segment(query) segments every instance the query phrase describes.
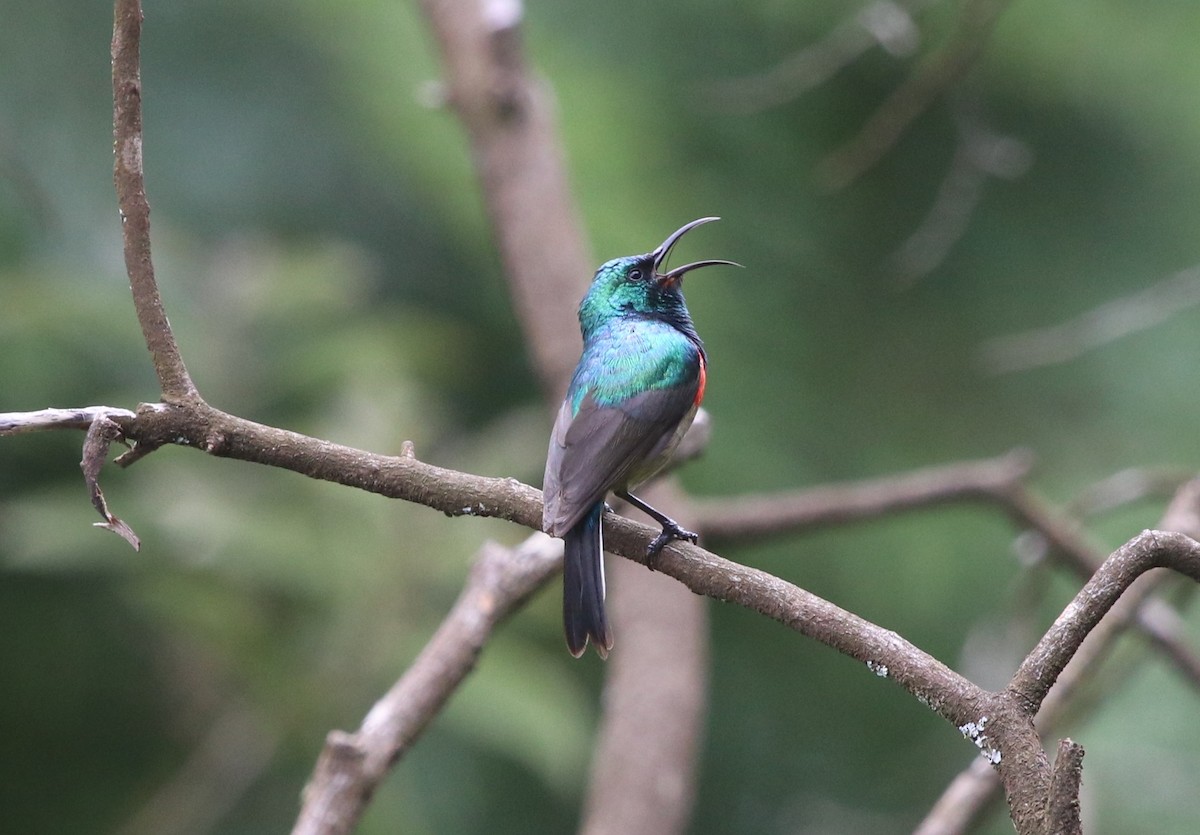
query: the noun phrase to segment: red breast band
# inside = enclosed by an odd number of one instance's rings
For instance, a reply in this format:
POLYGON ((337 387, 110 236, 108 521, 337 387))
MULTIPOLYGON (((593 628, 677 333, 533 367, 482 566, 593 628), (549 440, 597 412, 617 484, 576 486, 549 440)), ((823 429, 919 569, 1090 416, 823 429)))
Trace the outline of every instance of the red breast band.
POLYGON ((704 396, 706 384, 706 362, 702 354, 699 358, 699 375, 698 386, 693 405, 699 406, 704 396))

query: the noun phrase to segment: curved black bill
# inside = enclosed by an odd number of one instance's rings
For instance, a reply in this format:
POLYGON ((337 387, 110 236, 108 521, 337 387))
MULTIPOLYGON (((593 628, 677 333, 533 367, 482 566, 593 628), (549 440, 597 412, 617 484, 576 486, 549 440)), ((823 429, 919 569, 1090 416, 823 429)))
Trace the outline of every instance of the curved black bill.
POLYGON ((732 261, 721 259, 711 259, 690 263, 673 269, 666 273, 659 276, 660 281, 667 280, 678 280, 686 273, 697 268, 714 265, 728 265, 743 268, 743 265, 732 261))
POLYGON ((653 259, 654 270, 659 281, 676 281, 689 271, 705 266, 720 265, 743 266, 732 261, 717 259, 698 261, 673 269, 666 273, 659 273, 660 269, 669 256, 672 249, 684 234, 696 227, 707 223, 719 220, 719 217, 705 217, 689 222, 673 233, 657 248, 650 254, 653 259))

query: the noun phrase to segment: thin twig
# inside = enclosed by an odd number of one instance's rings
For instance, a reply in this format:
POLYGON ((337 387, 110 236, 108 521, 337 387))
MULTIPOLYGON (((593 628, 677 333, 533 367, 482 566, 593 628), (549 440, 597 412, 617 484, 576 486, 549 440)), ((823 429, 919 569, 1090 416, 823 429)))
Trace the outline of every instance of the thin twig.
POLYGON ((872 518, 899 511, 973 500, 995 501, 997 496, 1005 495, 1025 478, 1032 466, 1032 458, 1026 450, 1015 450, 1000 457, 922 469, 900 475, 776 494, 737 496, 692 500, 692 509, 703 536, 716 541, 743 540, 790 534, 818 527, 872 518))
POLYGON ((144 186, 140 58, 140 37, 143 18, 140 0, 116 0, 112 48, 112 73, 114 112, 114 178, 122 226, 125 261, 137 316, 159 380, 163 400, 177 402, 198 399, 199 394, 188 373, 164 311, 151 260, 149 207, 144 186))
MULTIPOLYGON (((1135 467, 1123 469, 1084 488, 1067 506, 1070 512, 1080 517, 1094 517, 1148 499, 1168 500, 1177 495, 1181 487, 1195 477, 1195 471, 1178 467, 1163 466, 1159 467, 1135 467)), ((1172 524, 1164 524, 1160 527, 1172 529, 1181 529, 1172 524)), ((1197 530, 1196 526, 1185 530, 1197 530)))
POLYGON ((1032 532, 1041 539, 1041 551, 1053 554, 1058 561, 1084 580, 1091 576, 1104 558, 1106 551, 1087 531, 1078 520, 1050 503, 1022 482, 997 495, 997 500, 1019 528, 1032 532))
POLYGON ((855 137, 825 158, 817 168, 817 179, 831 190, 844 189, 880 161, 922 113, 962 77, 979 58, 995 25, 1010 0, 968 0, 960 13, 957 30, 945 45, 926 60, 894 90, 866 122, 855 137))
POLYGON ((793 100, 824 83, 876 46, 881 46, 894 55, 908 55, 919 45, 919 33, 912 17, 938 0, 878 0, 863 7, 829 31, 822 39, 788 56, 764 72, 710 83, 700 92, 716 102, 722 111, 742 115, 757 113, 793 100))
POLYGON ((134 418, 135 413, 125 409, 106 406, 90 406, 72 409, 51 408, 29 412, 0 413, 0 436, 2 436, 64 428, 87 430, 91 425, 97 416, 103 415, 109 418, 119 417, 127 419, 134 418))
POLYGON ((1084 751, 1081 746, 1069 739, 1063 739, 1059 745, 1057 755, 1052 771, 1051 786, 1047 815, 1048 824, 1047 833, 1054 835, 1081 835, 1082 831, 1080 812, 1079 794, 1082 777, 1082 763, 1084 751))
POLYGON ((112 531, 122 537, 136 550, 140 550, 140 540, 130 526, 111 512, 99 484, 99 476, 107 457, 108 450, 112 441, 121 439, 121 431, 118 425, 106 415, 102 413, 96 416, 88 428, 83 446, 82 457, 80 464, 93 506, 105 521, 93 524, 99 527, 112 531))
POLYGON ((986 124, 976 95, 962 94, 953 97, 956 114, 958 142, 947 171, 939 187, 933 203, 914 231, 888 258, 888 267, 898 287, 909 288, 940 265, 969 228, 972 217, 983 196, 986 185, 991 178, 1013 179, 1024 174, 1032 163, 1032 153, 1025 144, 1014 138, 998 134, 986 124))
POLYGON ((989 373, 1000 375, 1069 362, 1112 342, 1159 325, 1180 313, 1200 305, 1200 266, 1194 266, 1172 274, 1129 295, 1111 300, 1061 323, 1015 334, 992 338, 981 346, 980 362, 989 373))

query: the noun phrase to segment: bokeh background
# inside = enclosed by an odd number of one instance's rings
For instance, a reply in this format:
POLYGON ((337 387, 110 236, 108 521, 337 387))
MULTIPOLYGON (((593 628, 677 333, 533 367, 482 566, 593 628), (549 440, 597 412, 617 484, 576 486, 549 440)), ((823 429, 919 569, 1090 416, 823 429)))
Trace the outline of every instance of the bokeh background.
MULTIPOLYGON (((715 432, 706 456, 680 473, 687 489, 704 497, 799 487, 1028 448, 1037 456, 1036 487, 1059 503, 1125 468, 1198 469, 1199 279, 1184 272, 1200 262, 1200 5, 1182 0, 1015 3, 1005 10, 983 54, 858 181, 831 190, 822 163, 855 135, 894 89, 960 34, 964 3, 930 2, 878 46, 807 86, 760 75, 843 28, 868 4, 755 2, 530 3, 525 48, 554 88, 575 192, 597 259, 649 249, 687 219, 719 213, 681 256, 736 258, 747 270, 710 272, 689 282, 689 302, 712 359, 707 401, 715 432), (1066 322, 1082 323, 1048 354, 1019 334, 1066 322)), ((144 36, 145 162, 159 280, 190 371, 210 403, 249 418, 385 453, 411 438, 425 461, 539 484, 548 429, 457 122, 437 101, 438 58, 415 4, 360 0, 148 1, 144 36)), ((97 529, 78 468, 80 435, 56 433, 0 441, 0 814, 5 832, 285 832, 326 731, 353 727, 434 630, 484 537, 515 543, 526 533, 499 522, 460 519, 268 469, 170 448, 103 480, 111 506, 142 536, 142 552, 97 529)), ((110 6, 89 0, 6 3, 0 15, 0 410, 98 404, 131 407, 157 393, 130 303, 111 181, 110 6)), ((910 830, 974 749, 903 691, 830 651, 735 607, 712 606, 711 702, 694 833, 890 833, 910 830)), ((502 627, 476 672, 375 799, 363 833, 570 832, 576 823, 598 710, 603 665, 563 650, 555 585, 502 627)), ((780 575, 898 632, 984 685, 999 685, 1077 586, 1052 567, 1021 567, 1011 527, 994 508, 945 508, 723 552, 780 575)), ((1098 682, 1091 719, 1067 730, 1086 747, 1084 802, 1092 833, 1192 833, 1200 819, 1198 695, 1153 659, 1120 686, 1098 682)), ((1156 496, 1089 522, 1110 547, 1155 524, 1164 500, 1156 496)), ((1127 640, 1111 666, 1132 665, 1145 648, 1127 640)), ((1012 831, 1001 808, 980 831, 1012 831)))

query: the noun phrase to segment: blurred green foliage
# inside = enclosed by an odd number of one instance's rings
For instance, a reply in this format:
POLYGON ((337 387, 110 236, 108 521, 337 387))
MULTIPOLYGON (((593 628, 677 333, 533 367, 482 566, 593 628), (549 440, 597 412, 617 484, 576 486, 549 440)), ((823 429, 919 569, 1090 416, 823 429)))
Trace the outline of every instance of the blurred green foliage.
MULTIPOLYGON (((712 85, 764 69, 827 35, 852 9, 830 1, 808 3, 533 4, 527 11, 527 51, 556 92, 574 185, 598 259, 646 249, 688 218, 719 213, 726 222, 706 229, 702 256, 736 258, 749 268, 692 281, 688 298, 713 362, 707 402, 717 430, 707 456, 682 474, 690 490, 710 496, 869 476, 1028 445, 1039 457, 1038 486, 1059 500, 1126 466, 1200 466, 1196 386, 1200 312, 1193 307, 1065 362, 997 376, 981 362, 987 340, 1067 320, 1200 262, 1199 7, 1192 2, 1013 4, 973 74, 922 115, 875 169, 845 191, 825 192, 813 173, 952 30, 960 4, 935 4, 921 19, 917 56, 871 51, 811 91, 759 112, 733 113, 712 85), (986 179, 961 237, 929 274, 899 281, 892 256, 922 224, 952 163, 964 111, 1030 158, 1020 176, 986 179)), ((451 113, 427 107, 438 61, 416 8, 381 1, 191 2, 147 3, 144 39, 145 156, 159 279, 190 370, 211 403, 254 419, 386 453, 410 438, 427 461, 538 483, 547 429, 483 215, 465 143, 451 113)), ((142 553, 97 530, 77 466, 80 437, 57 433, 0 442, 0 802, 6 830, 28 832, 282 832, 327 729, 352 727, 422 645, 454 598, 481 539, 519 540, 523 532, 491 521, 456 519, 283 473, 170 449, 103 479, 110 504, 142 535, 142 553), (252 726, 219 767, 182 772, 234 712, 252 726), (183 772, 204 811, 146 805, 183 772)), ((157 393, 126 290, 111 180, 110 11, 103 3, 49 0, 4 9, 0 52, 0 410, 102 403, 129 408, 157 393)), ((742 610, 714 605, 711 707, 695 833, 901 832, 910 829, 973 750, 929 711, 858 665, 742 610)), ((588 767, 601 665, 566 657, 550 589, 503 628, 471 679, 380 793, 362 832, 562 832, 573 828, 588 767)), ((1048 590, 1035 619, 1040 632, 1075 588, 1049 570, 1022 575, 1010 550, 1013 532, 994 510, 941 509, 724 553, 774 572, 898 632, 987 685, 1001 683, 1017 659, 1004 640, 1008 614, 1035 584, 1048 590)), ((1200 751, 1195 694, 1153 660, 1072 733, 1087 747, 1084 813, 1095 833, 1194 831, 1200 751)), ((1112 546, 1156 521, 1162 503, 1144 502, 1098 525, 1112 546)), ((986 831, 1011 831, 999 812, 986 831)))

